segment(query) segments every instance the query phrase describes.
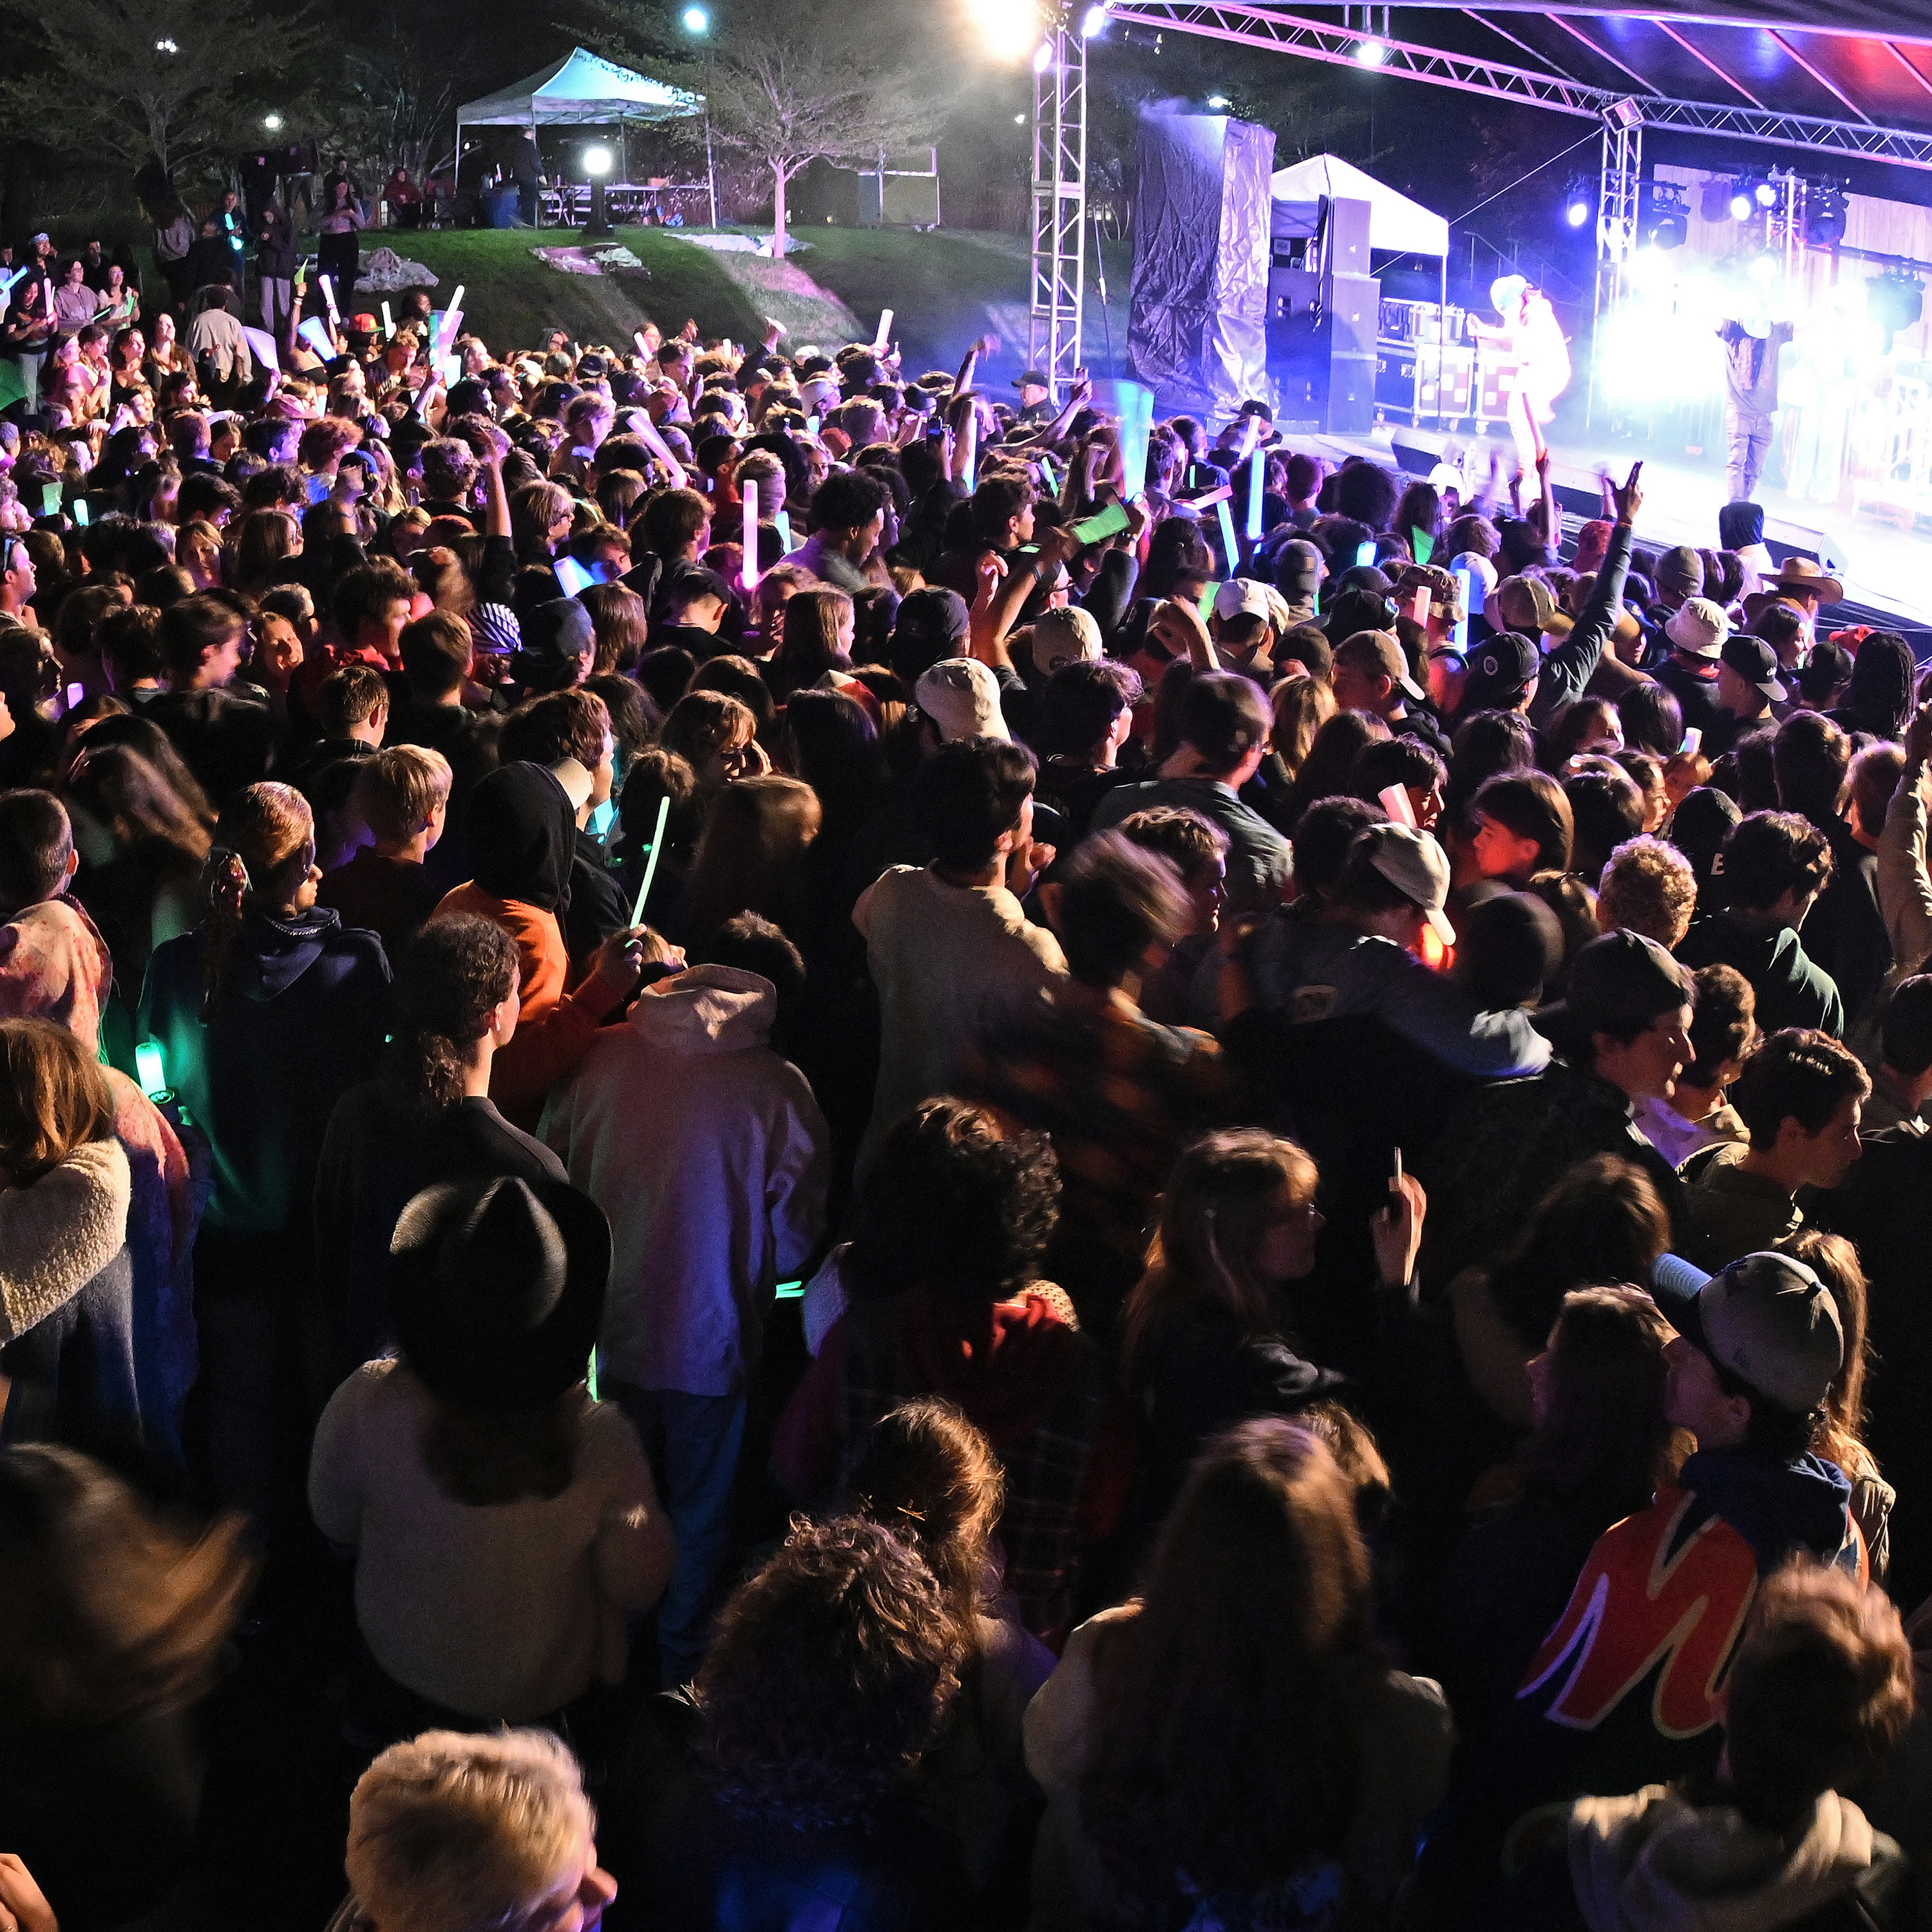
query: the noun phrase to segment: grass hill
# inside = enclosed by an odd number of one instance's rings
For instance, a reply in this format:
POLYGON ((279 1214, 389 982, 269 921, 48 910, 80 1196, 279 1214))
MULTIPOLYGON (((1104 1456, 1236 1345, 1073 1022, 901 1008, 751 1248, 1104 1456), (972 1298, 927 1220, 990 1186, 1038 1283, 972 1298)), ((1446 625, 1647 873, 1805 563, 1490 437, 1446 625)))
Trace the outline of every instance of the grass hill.
MULTIPOLYGON (((956 366, 969 340, 991 330, 1003 344, 992 374, 1003 382, 1017 374, 1025 354, 1029 272, 1024 238, 1005 233, 944 230, 929 232, 826 226, 797 237, 812 245, 782 261, 700 248, 669 230, 620 228, 614 238, 640 259, 646 273, 594 277, 562 274, 537 260, 532 248, 578 242, 581 231, 478 230, 385 233, 368 238, 428 267, 441 278, 433 293, 439 307, 462 284, 466 320, 496 350, 529 344, 548 328, 564 327, 578 340, 624 343, 646 317, 671 333, 694 317, 704 333, 756 340, 768 315, 787 326, 789 344, 814 341, 829 348, 847 340, 871 338, 884 307, 896 312, 893 330, 908 372, 956 366)), ((1125 354, 1126 265, 1125 250, 1108 248, 1109 322, 1117 354, 1125 354)), ((1106 327, 1097 296, 1089 288, 1088 360, 1097 374, 1108 373, 1106 327)))

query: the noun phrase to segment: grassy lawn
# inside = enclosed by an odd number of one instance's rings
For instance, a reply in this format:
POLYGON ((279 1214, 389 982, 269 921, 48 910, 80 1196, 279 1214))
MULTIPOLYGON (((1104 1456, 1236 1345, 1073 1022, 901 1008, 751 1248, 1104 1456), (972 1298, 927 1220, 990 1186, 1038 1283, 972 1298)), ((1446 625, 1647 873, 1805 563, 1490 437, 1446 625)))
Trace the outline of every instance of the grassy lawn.
MULTIPOLYGON (((692 316, 704 333, 755 340, 768 315, 786 324, 790 344, 812 340, 830 350, 846 340, 870 338, 883 308, 891 307, 908 373, 956 365, 970 340, 992 329, 1004 345, 992 373, 1003 382, 1016 374, 1024 354, 1028 278, 1024 238, 996 232, 848 229, 827 226, 800 234, 812 247, 783 262, 701 248, 663 229, 620 229, 616 237, 644 262, 650 278, 566 275, 536 260, 532 247, 572 244, 575 231, 466 230, 372 236, 430 268, 441 279, 434 294, 439 307, 462 284, 466 319, 495 349, 529 344, 548 328, 565 327, 577 340, 623 343, 647 316, 670 332, 692 316)), ((1115 353, 1124 355, 1127 268, 1125 250, 1108 247, 1107 268, 1115 353)), ((1096 373, 1105 368, 1106 344, 1097 296, 1090 292, 1088 357, 1096 373)))

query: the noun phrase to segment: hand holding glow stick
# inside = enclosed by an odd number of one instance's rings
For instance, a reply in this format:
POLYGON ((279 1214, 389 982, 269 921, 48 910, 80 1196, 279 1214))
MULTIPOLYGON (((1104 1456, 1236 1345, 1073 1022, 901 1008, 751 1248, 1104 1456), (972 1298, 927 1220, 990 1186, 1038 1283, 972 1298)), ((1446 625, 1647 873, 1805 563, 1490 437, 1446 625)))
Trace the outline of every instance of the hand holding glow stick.
POLYGON ((742 484, 743 518, 742 533, 743 554, 741 568, 741 582, 748 596, 755 591, 761 574, 759 566, 758 486, 755 479, 747 479, 742 484))

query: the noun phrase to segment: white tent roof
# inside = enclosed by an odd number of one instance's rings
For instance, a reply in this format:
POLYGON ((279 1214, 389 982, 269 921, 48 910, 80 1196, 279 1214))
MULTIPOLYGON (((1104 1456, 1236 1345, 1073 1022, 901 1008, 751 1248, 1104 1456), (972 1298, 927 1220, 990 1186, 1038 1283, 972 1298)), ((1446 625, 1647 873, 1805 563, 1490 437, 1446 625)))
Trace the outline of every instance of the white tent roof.
POLYGON ((1448 248, 1448 221, 1339 158, 1323 154, 1275 172, 1271 178, 1271 199, 1276 203, 1312 204, 1322 197, 1367 201, 1370 205, 1370 246, 1374 250, 1412 253, 1432 256, 1445 256, 1448 248))
POLYGON ((466 104, 458 111, 460 125, 554 125, 590 124, 622 119, 660 120, 693 116, 702 111, 702 97, 644 76, 577 48, 561 62, 494 94, 466 104))

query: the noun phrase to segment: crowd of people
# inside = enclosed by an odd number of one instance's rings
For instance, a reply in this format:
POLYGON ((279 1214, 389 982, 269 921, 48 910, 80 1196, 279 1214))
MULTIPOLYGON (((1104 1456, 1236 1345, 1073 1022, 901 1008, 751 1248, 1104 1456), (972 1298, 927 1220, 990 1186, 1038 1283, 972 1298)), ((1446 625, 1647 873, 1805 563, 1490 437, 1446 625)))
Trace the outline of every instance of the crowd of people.
POLYGON ((213 1718, 299 1598, 340 1603, 345 1641, 283 1658, 290 1710, 326 1709, 333 1756, 304 1792, 335 1849, 341 1932, 610 1927, 1323 1932, 1358 1928, 1907 1927, 1932 1807, 1904 1612, 1932 1595, 1932 1328, 1922 1314, 1932 1082, 1931 706, 1901 636, 1822 624, 1839 587, 1730 504, 1707 550, 1646 542, 1640 465, 1568 529, 1540 472, 1472 494, 1290 448, 1258 402, 1223 424, 1173 417, 1138 448, 1088 390, 989 380, 994 344, 915 376, 890 349, 702 339, 438 346, 407 305, 390 334, 359 313, 272 370, 184 340, 164 310, 58 334, 0 430, 0 1929, 99 1932, 293 1917, 289 1900, 224 1894, 200 1792, 237 1726, 213 1718))

